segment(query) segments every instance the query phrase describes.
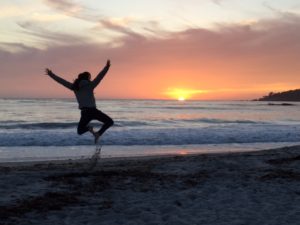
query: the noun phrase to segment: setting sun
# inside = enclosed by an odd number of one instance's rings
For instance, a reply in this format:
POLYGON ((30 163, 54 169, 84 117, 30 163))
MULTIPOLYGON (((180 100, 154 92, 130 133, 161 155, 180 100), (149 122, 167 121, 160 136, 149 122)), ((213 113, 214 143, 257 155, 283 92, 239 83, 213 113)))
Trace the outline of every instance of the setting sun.
POLYGON ((196 95, 199 94, 201 94, 207 92, 207 91, 202 90, 188 89, 170 88, 164 93, 168 96, 173 99, 177 99, 179 101, 184 101, 191 98, 196 95))
POLYGON ((264 0, 244 1, 226 1, 222 0, 192 1, 157 0, 151 1, 122 1, 46 0, 41 1, 31 0, 16 1, 2 0, 1 5, 0 25, 3 31, 0 36, 0 53, 1 71, 0 98, 37 98, 73 98, 73 93, 53 83, 48 84, 45 76, 40 76, 43 72, 43 68, 48 67, 67 81, 73 82, 79 73, 86 71, 90 72, 93 78, 99 73, 107 59, 111 60, 112 66, 108 76, 101 83, 101 89, 94 90, 96 99, 171 99, 176 101, 180 99, 191 100, 249 100, 258 98, 270 92, 277 92, 298 89, 300 82, 298 57, 300 50, 299 40, 300 6, 299 0, 288 0, 268 1, 264 0))

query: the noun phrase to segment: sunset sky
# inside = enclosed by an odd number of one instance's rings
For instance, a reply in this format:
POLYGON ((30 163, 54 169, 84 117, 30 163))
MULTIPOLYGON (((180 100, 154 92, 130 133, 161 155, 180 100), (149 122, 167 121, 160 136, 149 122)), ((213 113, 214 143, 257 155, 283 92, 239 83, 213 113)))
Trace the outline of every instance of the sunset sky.
POLYGON ((172 99, 183 97, 187 99, 214 100, 227 100, 254 99, 267 93, 300 88, 300 0, 139 0, 109 0, 105 1, 85 0, 1 0, 0 11, 0 97, 35 97, 66 98, 73 97, 73 93, 53 81, 44 74, 44 70, 47 66, 55 73, 72 82, 80 72, 90 71, 93 77, 103 68, 107 59, 111 59, 111 69, 95 92, 97 98, 172 99))

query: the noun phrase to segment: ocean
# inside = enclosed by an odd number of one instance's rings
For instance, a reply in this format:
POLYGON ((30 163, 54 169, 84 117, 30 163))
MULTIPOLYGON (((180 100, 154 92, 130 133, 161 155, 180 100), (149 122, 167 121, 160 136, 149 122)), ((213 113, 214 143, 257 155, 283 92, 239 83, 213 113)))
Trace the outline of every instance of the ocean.
MULTIPOLYGON (((202 101, 148 100, 98 100, 97 107, 114 119, 115 125, 105 133, 101 139, 102 149, 102 157, 117 157, 199 153, 204 152, 216 152, 247 151, 295 145, 300 144, 300 103, 294 103, 290 106, 277 105, 270 105, 266 102, 248 101, 202 101)), ((80 110, 75 99, 0 99, 0 161, 19 161, 34 160, 80 158, 89 157, 95 150, 92 134, 88 133, 81 136, 77 135, 77 126, 80 116, 80 110)), ((93 120, 92 124, 96 127, 100 127, 100 123, 93 120)))

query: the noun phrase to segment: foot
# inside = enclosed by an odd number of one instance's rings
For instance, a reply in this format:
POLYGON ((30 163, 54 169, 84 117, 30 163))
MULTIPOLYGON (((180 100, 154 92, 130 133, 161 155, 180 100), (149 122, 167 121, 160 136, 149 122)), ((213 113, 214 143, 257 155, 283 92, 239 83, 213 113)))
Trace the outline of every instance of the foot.
POLYGON ((89 126, 88 128, 89 132, 93 134, 94 136, 95 131, 94 133, 93 126, 89 126))
POLYGON ((98 132, 95 132, 92 126, 88 126, 90 127, 88 128, 90 133, 92 133, 95 139, 95 141, 94 139, 95 143, 96 145, 98 141, 100 136, 98 132))
POLYGON ((93 133, 95 140, 94 141, 96 145, 98 143, 100 136, 101 135, 97 132, 95 132, 93 133))

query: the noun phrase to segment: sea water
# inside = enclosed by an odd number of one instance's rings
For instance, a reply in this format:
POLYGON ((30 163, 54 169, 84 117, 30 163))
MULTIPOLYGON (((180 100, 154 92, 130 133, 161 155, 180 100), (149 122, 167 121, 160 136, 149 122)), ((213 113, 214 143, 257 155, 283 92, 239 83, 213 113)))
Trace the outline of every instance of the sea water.
MULTIPOLYGON (((159 155, 164 154, 182 154, 208 152, 247 151, 286 146, 300 144, 300 103, 284 106, 279 103, 271 106, 268 102, 248 101, 195 101, 139 100, 98 100, 97 108, 112 117, 116 124, 106 132, 100 140, 103 147, 102 156, 106 157, 159 155)), ((92 135, 89 133, 79 136, 77 132, 77 124, 80 117, 80 111, 75 99, 0 99, 0 161, 14 161, 76 158, 89 157, 95 149, 92 135)), ((91 122, 98 129, 101 124, 96 121, 91 122)))

